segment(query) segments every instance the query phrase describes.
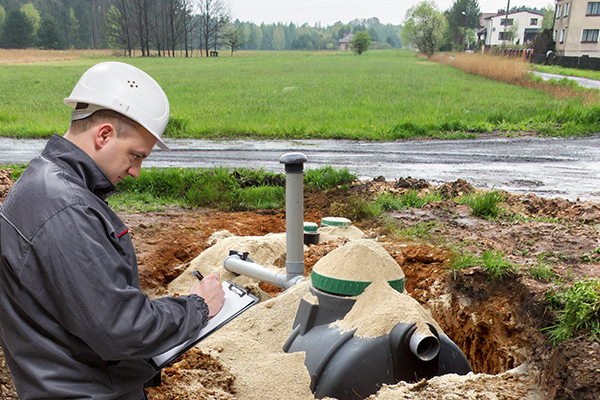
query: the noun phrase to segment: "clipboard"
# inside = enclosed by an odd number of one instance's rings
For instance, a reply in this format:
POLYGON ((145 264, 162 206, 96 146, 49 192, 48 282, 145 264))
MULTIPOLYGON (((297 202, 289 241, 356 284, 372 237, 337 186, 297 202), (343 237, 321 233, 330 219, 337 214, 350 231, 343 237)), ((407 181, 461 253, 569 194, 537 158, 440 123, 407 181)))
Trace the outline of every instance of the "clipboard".
POLYGON ((230 281, 225 281, 221 284, 225 293, 224 303, 221 309, 216 315, 209 319, 208 323, 201 329, 195 337, 169 350, 150 359, 150 363, 155 369, 160 370, 175 360, 205 338, 233 319, 260 300, 242 287, 230 281))

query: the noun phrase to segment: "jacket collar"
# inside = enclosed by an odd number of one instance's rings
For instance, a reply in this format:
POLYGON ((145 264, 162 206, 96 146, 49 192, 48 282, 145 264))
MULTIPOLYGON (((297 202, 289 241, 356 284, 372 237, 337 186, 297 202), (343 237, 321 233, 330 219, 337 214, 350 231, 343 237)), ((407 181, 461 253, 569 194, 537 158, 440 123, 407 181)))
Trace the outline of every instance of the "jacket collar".
POLYGON ((102 170, 91 157, 75 144, 59 135, 54 134, 50 139, 42 153, 43 157, 55 163, 65 170, 70 177, 76 180, 81 180, 80 184, 86 187, 97 196, 103 200, 112 194, 116 192, 116 187, 102 170))

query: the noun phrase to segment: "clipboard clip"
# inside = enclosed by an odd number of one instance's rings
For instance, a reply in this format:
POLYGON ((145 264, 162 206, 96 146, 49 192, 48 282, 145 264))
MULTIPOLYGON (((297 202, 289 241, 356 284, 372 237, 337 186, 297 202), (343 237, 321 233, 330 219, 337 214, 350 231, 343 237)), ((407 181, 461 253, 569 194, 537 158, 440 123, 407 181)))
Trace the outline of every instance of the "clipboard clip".
POLYGON ((248 292, 246 289, 239 285, 235 283, 231 282, 229 282, 229 286, 228 289, 232 292, 236 294, 240 297, 246 296, 248 292))

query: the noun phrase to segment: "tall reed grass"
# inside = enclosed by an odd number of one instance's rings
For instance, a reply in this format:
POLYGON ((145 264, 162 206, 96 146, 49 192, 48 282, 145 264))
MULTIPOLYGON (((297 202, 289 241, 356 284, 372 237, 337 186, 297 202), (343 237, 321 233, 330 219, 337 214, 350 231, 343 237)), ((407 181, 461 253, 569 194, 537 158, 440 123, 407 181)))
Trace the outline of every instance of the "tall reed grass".
POLYGON ((600 97, 596 90, 589 90, 581 88, 571 80, 549 81, 545 81, 540 78, 535 77, 530 71, 534 68, 529 64, 519 59, 475 53, 460 53, 452 57, 447 54, 437 56, 433 60, 456 68, 473 75, 483 76, 485 78, 520 86, 525 88, 539 90, 543 91, 555 98, 562 99, 574 98, 578 97, 583 99, 585 105, 597 105, 600 101, 600 97))

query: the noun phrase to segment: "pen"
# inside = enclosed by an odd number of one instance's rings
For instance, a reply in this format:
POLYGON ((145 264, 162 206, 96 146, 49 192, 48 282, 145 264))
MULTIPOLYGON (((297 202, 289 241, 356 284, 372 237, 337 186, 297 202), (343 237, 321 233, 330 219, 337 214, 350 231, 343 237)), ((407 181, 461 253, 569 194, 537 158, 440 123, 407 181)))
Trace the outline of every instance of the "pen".
POLYGON ((193 271, 192 274, 194 276, 200 281, 204 278, 202 274, 198 271, 193 271))

